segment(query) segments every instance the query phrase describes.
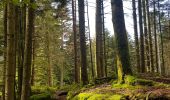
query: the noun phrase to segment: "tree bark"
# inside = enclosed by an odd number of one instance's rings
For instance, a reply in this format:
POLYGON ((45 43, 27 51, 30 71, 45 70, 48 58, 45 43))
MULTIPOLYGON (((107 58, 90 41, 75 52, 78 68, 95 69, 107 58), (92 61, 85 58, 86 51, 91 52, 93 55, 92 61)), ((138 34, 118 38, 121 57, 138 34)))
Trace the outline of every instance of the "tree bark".
POLYGON ((143 25, 142 12, 142 4, 141 0, 138 0, 138 7, 139 19, 139 23, 140 37, 140 58, 141 62, 140 65, 141 63, 140 68, 140 72, 144 73, 145 71, 145 61, 144 57, 145 59, 144 54, 144 42, 143 29, 143 25))
POLYGON ((21 96, 22 86, 23 72, 24 58, 24 46, 25 40, 26 26, 26 5, 24 5, 24 6, 20 8, 20 12, 19 17, 20 17, 19 19, 20 23, 19 21, 20 29, 20 33, 18 35, 19 39, 18 37, 18 84, 17 82, 18 86, 18 99, 20 100, 21 96))
POLYGON ((6 82, 5 81, 6 77, 5 79, 6 70, 6 66, 7 52, 7 6, 5 3, 4 10, 4 53, 3 51, 4 60, 3 73, 3 85, 2 96, 2 100, 5 100, 5 88, 6 82))
POLYGON ((32 49, 32 64, 31 68, 32 66, 31 73, 31 86, 34 86, 35 82, 35 42, 36 44, 35 33, 33 36, 32 49))
POLYGON ((104 59, 102 58, 104 57, 103 53, 104 55, 103 50, 103 32, 102 28, 103 30, 102 21, 102 2, 104 1, 100 0, 96 0, 96 58, 97 72, 97 77, 99 78, 104 77, 104 61, 103 63, 104 59))
POLYGON ((75 70, 74 74, 75 82, 78 83, 80 82, 80 74, 79 76, 80 72, 79 69, 77 63, 78 65, 77 58, 77 30, 76 21, 77 21, 76 14, 77 16, 76 11, 76 7, 77 9, 76 4, 76 0, 72 0, 72 11, 73 25, 74 41, 74 72, 75 70))
POLYGON ((137 66, 135 67, 137 67, 137 71, 140 72, 140 60, 139 47, 138 33, 137 19, 136 10, 136 0, 132 0, 133 16, 134 28, 135 45, 136 53, 137 62, 137 66))
POLYGON ((146 67, 148 72, 150 68, 150 60, 149 51, 148 38, 148 33, 147 20, 147 14, 146 16, 147 12, 146 14, 147 10, 146 11, 147 7, 146 9, 147 4, 146 6, 146 0, 143 0, 143 18, 144 22, 143 20, 144 24, 144 28, 145 42, 145 53, 146 61, 145 59, 146 63, 146 67))
POLYGON ((158 60, 158 49, 157 45, 158 41, 157 38, 157 34, 156 27, 157 29, 156 20, 156 1, 155 0, 153 1, 154 5, 153 3, 154 8, 153 6, 154 9, 153 14, 154 12, 153 18, 154 16, 154 22, 153 20, 154 24, 154 36, 155 44, 154 42, 155 46, 155 64, 156 72, 158 72, 158 65, 159 67, 158 60))
POLYGON ((122 83, 124 80, 125 75, 132 75, 132 73, 130 65, 130 60, 128 44, 127 33, 126 34, 125 24, 123 8, 123 4, 122 0, 111 0, 112 12, 112 19, 114 30, 116 40, 117 52, 117 64, 118 74, 119 78, 118 76, 119 83, 122 83))
POLYGON ((6 82, 5 93, 6 95, 5 100, 14 100, 15 98, 15 92, 14 94, 15 90, 15 63, 16 65, 15 60, 15 56, 16 58, 15 53, 15 7, 11 0, 8 0, 7 3, 7 35, 8 33, 7 38, 7 56, 6 65, 7 63, 6 68, 6 82))
POLYGON ((165 66, 164 62, 165 64, 164 59, 164 46, 162 32, 161 19, 160 3, 160 0, 158 0, 158 4, 159 16, 159 31, 161 38, 161 57, 162 61, 161 68, 161 75, 165 75, 165 66))
POLYGON ((102 19, 102 28, 103 36, 102 34, 103 40, 103 60, 104 64, 103 62, 104 72, 104 76, 107 77, 107 62, 106 49, 106 39, 105 26, 105 18, 104 14, 105 16, 104 9, 104 5, 103 0, 101 5, 102 19))
POLYGON ((147 13, 146 11, 147 15, 147 24, 148 30, 149 44, 149 48, 150 62, 150 73, 152 70, 152 73, 154 69, 153 56, 153 47, 152 43, 153 43, 151 31, 151 26, 150 19, 149 6, 149 2, 150 1, 146 0, 146 9, 147 13))
POLYGON ((88 84, 88 80, 87 69, 87 64, 86 49, 86 45, 85 30, 85 19, 84 12, 85 14, 84 5, 84 0, 78 0, 79 10, 79 28, 80 40, 80 44, 81 58, 81 76, 83 84, 84 85, 88 84))
MULTIPOLYGON (((31 71, 32 55, 32 38, 34 31, 34 20, 35 16, 34 12, 34 8, 33 8, 30 6, 29 5, 28 12, 28 20, 27 29, 25 43, 25 50, 24 54, 25 52, 24 58, 25 56, 24 61, 23 76, 22 87, 22 91, 21 100, 29 100, 30 98, 30 94, 31 86, 30 88, 31 84, 30 81, 31 75, 31 71)), ((34 0, 30 0, 31 5, 32 4, 35 3, 34 0)))

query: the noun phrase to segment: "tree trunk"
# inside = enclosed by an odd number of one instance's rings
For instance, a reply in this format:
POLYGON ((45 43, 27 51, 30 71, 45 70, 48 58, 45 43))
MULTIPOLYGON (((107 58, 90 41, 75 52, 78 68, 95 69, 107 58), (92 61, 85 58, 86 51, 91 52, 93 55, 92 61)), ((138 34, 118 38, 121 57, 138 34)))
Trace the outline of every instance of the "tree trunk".
POLYGON ((35 33, 33 36, 32 50, 32 64, 31 68, 32 66, 31 73, 31 86, 34 86, 35 82, 34 83, 35 79, 35 42, 36 44, 35 33))
POLYGON ((153 1, 154 5, 153 3, 154 7, 154 12, 153 10, 154 16, 153 14, 154 20, 154 33, 155 47, 155 62, 156 66, 155 64, 156 72, 158 72, 158 65, 159 67, 158 60, 158 51, 157 42, 158 44, 157 36, 156 27, 157 29, 156 20, 156 1, 153 1))
MULTIPOLYGON (((30 98, 30 94, 31 86, 30 88, 31 83, 30 82, 31 74, 31 70, 32 54, 32 38, 34 31, 34 16, 35 18, 34 12, 34 8, 33 8, 30 6, 29 5, 28 12, 28 22, 26 35, 25 44, 25 53, 24 57, 25 57, 24 61, 23 76, 22 87, 22 91, 21 100, 29 100, 30 98)), ((30 0, 31 5, 33 3, 35 3, 34 0, 30 0)))
POLYGON ((102 15, 102 27, 103 37, 102 35, 103 39, 103 60, 104 58, 103 62, 104 61, 103 65, 104 69, 103 68, 104 72, 104 76, 107 77, 107 62, 106 49, 106 39, 105 26, 105 20, 104 11, 104 7, 103 0, 101 5, 102 9, 101 8, 102 15))
POLYGON ((104 77, 104 67, 103 60, 104 62, 103 56, 104 58, 103 51, 103 35, 102 31, 103 33, 102 27, 103 29, 102 22, 102 2, 104 1, 100 0, 96 0, 96 58, 97 72, 97 77, 99 78, 104 77))
POLYGON ((15 92, 14 94, 15 90, 15 56, 16 58, 15 53, 15 7, 11 0, 7 1, 7 23, 8 21, 7 26, 7 35, 8 33, 7 38, 7 53, 6 68, 6 82, 5 93, 6 95, 5 100, 14 100, 15 98, 15 92))
POLYGON ((5 3, 4 10, 4 52, 2 53, 4 53, 3 57, 4 55, 4 60, 3 73, 3 85, 2 96, 2 100, 5 100, 5 85, 6 85, 5 81, 6 77, 5 79, 6 70, 6 66, 7 52, 7 6, 5 3))
POLYGON ((118 72, 119 78, 118 76, 119 83, 122 83, 124 80, 124 76, 127 75, 131 75, 132 73, 130 65, 130 60, 128 44, 127 33, 126 34, 125 24, 123 8, 123 4, 122 0, 111 0, 112 12, 112 18, 114 30, 116 40, 117 52, 117 66, 118 72))
POLYGON ((162 32, 161 19, 160 3, 160 0, 158 0, 158 4, 159 16, 159 31, 161 38, 161 57, 162 61, 161 68, 161 75, 165 75, 165 66, 164 62, 165 64, 164 59, 164 46, 162 32))
POLYGON ((146 9, 147 13, 146 11, 147 15, 146 13, 147 17, 147 24, 148 30, 149 44, 149 48, 150 62, 150 71, 149 69, 150 73, 152 70, 152 73, 154 69, 153 56, 153 47, 152 42, 153 44, 151 30, 150 17, 149 8, 149 4, 148 0, 146 0, 146 9))
MULTIPOLYGON (((19 6, 15 5, 15 40, 16 38, 15 44, 15 78, 17 73, 16 70, 16 65, 18 68, 18 63, 16 63, 17 60, 16 59, 18 59, 18 53, 21 53, 17 51, 19 51, 19 47, 18 43, 19 41, 20 27, 20 20, 19 22, 20 17, 19 14, 20 16, 19 8, 20 10, 19 6)), ((15 83, 15 86, 17 85, 16 81, 15 83)), ((14 91, 15 95, 14 93, 16 99, 16 94, 14 91)), ((16 88, 17 87, 15 87, 15 88, 16 88)), ((17 90, 17 92, 18 92, 18 91, 17 90)), ((18 98, 17 97, 17 99, 18 99, 18 98)))
POLYGON ((146 0, 143 0, 142 4, 143 2, 143 14, 144 24, 144 28, 145 42, 145 54, 146 60, 145 59, 146 62, 146 66, 148 72, 150 69, 150 60, 149 51, 148 38, 148 32, 147 21, 147 17, 146 13, 147 15, 146 11, 147 13, 146 8, 146 0))
POLYGON ((20 33, 18 35, 19 39, 18 37, 18 99, 20 100, 21 96, 22 86, 23 72, 24 58, 24 44, 25 40, 26 26, 26 5, 24 5, 24 6, 20 8, 20 13, 19 15, 20 19, 19 19, 20 21, 19 25, 20 23, 20 33))
POLYGON ((144 52, 144 41, 143 30, 143 26, 142 13, 142 4, 141 0, 138 0, 138 6, 139 20, 139 24, 140 38, 140 61, 141 59, 140 65, 141 63, 140 68, 140 72, 144 73, 145 71, 145 65, 144 52))
POLYGON ((139 47, 138 33, 137 23, 137 19, 136 10, 136 1, 134 0, 132 0, 133 16, 134 26, 134 32, 135 42, 136 56, 137 60, 137 64, 136 68, 137 66, 137 71, 140 72, 140 60, 139 47))
POLYGON ((76 11, 76 7, 77 9, 76 4, 76 0, 72 0, 72 11, 73 25, 74 41, 74 69, 75 73, 74 71, 75 78, 75 82, 78 83, 80 82, 80 76, 79 73, 80 75, 79 69, 77 63, 77 31, 76 20, 77 22, 76 14, 77 16, 76 11))
POLYGON ((84 7, 84 0, 78 0, 79 10, 79 28, 80 40, 80 44, 81 58, 81 76, 83 84, 84 85, 88 84, 88 80, 87 69, 87 64, 86 49, 86 45, 85 30, 85 19, 84 12, 85 14, 84 7))

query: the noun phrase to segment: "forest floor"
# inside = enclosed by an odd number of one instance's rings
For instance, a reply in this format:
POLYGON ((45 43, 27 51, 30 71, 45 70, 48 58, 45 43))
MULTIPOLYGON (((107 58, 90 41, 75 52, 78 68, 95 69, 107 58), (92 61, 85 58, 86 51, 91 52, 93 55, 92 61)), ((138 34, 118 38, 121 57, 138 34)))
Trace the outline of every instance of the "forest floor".
POLYGON ((127 85, 129 84, 117 84, 116 81, 111 83, 106 83, 95 86, 89 87, 85 89, 83 89, 74 94, 74 91, 73 94, 72 92, 73 96, 68 95, 68 99, 75 100, 170 100, 170 78, 160 77, 142 76, 145 77, 137 80, 139 81, 135 84, 127 85))
POLYGON ((125 83, 126 84, 117 84, 117 81, 115 80, 109 81, 103 80, 105 81, 99 80, 97 81, 102 81, 100 84, 100 82, 96 84, 91 84, 84 86, 83 86, 79 84, 66 85, 59 89, 55 88, 51 88, 47 87, 48 88, 44 91, 49 91, 47 92, 41 92, 45 90, 39 89, 33 89, 35 93, 34 92, 31 100, 170 100, 170 78, 166 77, 159 77, 148 75, 144 74, 146 75, 141 75, 140 78, 130 76, 126 78, 125 83), (38 91, 39 92, 42 93, 37 95, 38 91))
POLYGON ((114 89, 110 84, 103 84, 101 85, 82 91, 71 100, 123 100, 121 99, 130 100, 136 100, 140 99, 144 100, 153 99, 166 100, 170 100, 170 86, 169 88, 164 86, 144 86, 129 86, 125 85, 119 86, 116 87, 116 84, 114 89))

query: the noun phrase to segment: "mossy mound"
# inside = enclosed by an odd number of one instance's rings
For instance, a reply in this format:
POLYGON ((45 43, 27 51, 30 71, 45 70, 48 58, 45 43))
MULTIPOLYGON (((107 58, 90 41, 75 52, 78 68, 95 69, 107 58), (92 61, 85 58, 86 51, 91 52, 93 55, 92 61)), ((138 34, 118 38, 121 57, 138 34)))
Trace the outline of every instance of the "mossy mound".
POLYGON ((156 82, 149 80, 142 79, 138 79, 137 77, 127 75, 127 76, 124 77, 124 82, 122 83, 120 83, 117 81, 116 80, 112 82, 112 85, 108 84, 103 84, 91 87, 86 87, 86 89, 83 88, 81 89, 77 92, 73 91, 69 93, 74 93, 74 95, 70 96, 69 100, 169 100, 170 98, 170 85, 156 82), (158 94, 162 93, 161 94, 161 95, 158 94))
POLYGON ((125 97, 126 96, 120 95, 116 94, 118 95, 106 94, 102 94, 88 93, 80 93, 80 94, 71 99, 72 100, 126 100, 125 97))

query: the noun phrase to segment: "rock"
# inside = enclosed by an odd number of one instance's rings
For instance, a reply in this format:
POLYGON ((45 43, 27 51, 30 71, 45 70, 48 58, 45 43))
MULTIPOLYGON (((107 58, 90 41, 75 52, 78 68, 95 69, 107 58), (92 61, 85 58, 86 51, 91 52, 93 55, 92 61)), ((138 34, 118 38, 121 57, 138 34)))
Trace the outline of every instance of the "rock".
POLYGON ((66 91, 56 91, 54 95, 52 97, 53 100, 67 100, 67 96, 68 92, 66 91))

